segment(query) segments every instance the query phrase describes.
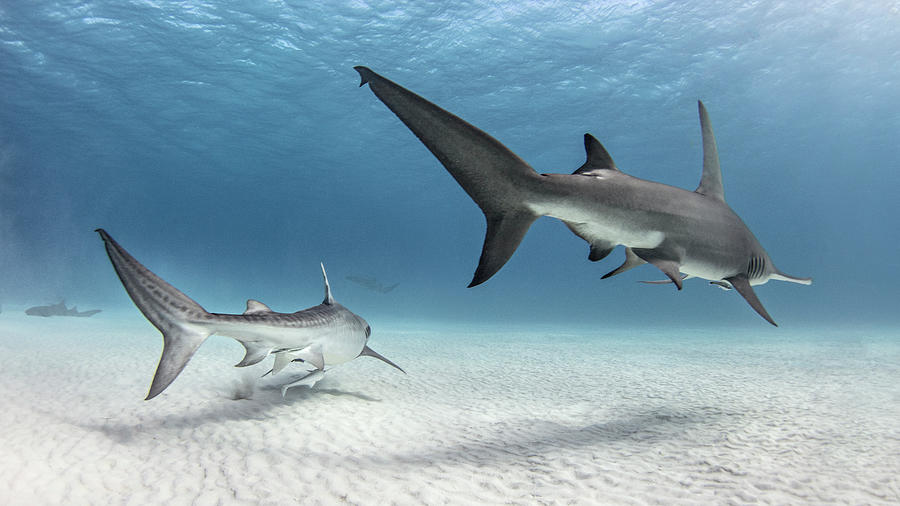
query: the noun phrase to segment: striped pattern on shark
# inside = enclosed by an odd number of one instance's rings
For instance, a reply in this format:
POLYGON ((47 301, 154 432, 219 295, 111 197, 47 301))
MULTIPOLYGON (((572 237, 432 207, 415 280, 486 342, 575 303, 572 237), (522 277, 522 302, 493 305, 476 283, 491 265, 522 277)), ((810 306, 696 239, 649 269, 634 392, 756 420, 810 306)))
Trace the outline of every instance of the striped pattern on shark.
POLYGON ((356 66, 363 87, 367 83, 372 91, 426 146, 482 210, 488 223, 483 248, 470 288, 485 282, 502 268, 515 251, 533 222, 541 215, 561 219, 571 231, 590 244, 589 261, 600 261, 620 245, 625 246, 626 260, 622 265, 602 277, 606 279, 648 262, 656 267, 681 291, 683 279, 697 277, 727 289, 734 288, 762 318, 776 325, 751 288, 773 279, 809 285, 812 279, 790 276, 778 270, 754 235, 725 201, 717 148, 710 120, 702 102, 698 102, 703 148, 703 169, 700 184, 693 192, 627 175, 618 168, 605 148, 590 133, 583 136, 588 160, 572 174, 541 174, 489 134, 364 66, 356 66))
POLYGON ((312 385, 321 378, 326 366, 340 364, 362 356, 374 357, 402 371, 400 367, 367 346, 371 331, 367 322, 334 300, 323 264, 321 266, 326 296, 320 305, 292 313, 277 313, 258 300, 248 300, 244 314, 226 314, 210 313, 190 298, 139 263, 103 229, 96 229, 105 244, 106 251, 119 278, 134 303, 143 314, 163 335, 164 344, 162 354, 146 400, 156 397, 174 381, 199 347, 210 335, 217 334, 234 338, 246 348, 246 355, 236 366, 243 367, 257 364, 271 354, 276 355, 271 373, 277 373, 293 361, 303 362, 314 368, 308 375, 282 387, 282 396, 289 388, 300 385, 312 385))

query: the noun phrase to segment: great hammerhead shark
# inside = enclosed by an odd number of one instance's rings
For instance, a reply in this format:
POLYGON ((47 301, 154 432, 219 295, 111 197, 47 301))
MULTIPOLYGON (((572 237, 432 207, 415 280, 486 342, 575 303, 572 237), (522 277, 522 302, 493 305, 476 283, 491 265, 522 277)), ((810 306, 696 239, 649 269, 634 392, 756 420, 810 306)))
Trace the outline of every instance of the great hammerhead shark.
POLYGON ((213 333, 228 336, 239 341, 246 349, 245 357, 235 366, 242 367, 259 363, 271 353, 276 356, 271 372, 277 373, 292 361, 305 362, 314 368, 309 374, 282 387, 282 396, 293 386, 315 384, 324 374, 325 366, 344 363, 360 356, 374 357, 402 371, 400 367, 366 346, 372 330, 367 322, 334 300, 323 264, 322 267, 326 297, 320 305, 292 313, 276 313, 260 301, 248 300, 244 314, 227 314, 209 313, 194 301, 143 266, 102 229, 97 229, 115 270, 131 299, 148 320, 163 334, 164 345, 161 357, 146 400, 152 399, 166 389, 180 373, 201 344, 213 333))
POLYGON ((368 83, 372 91, 430 150, 481 209, 486 217, 487 229, 481 256, 470 287, 483 283, 499 271, 515 251, 532 223, 541 215, 561 219, 571 231, 589 243, 591 262, 605 258, 618 245, 625 245, 625 263, 603 276, 603 280, 647 262, 661 270, 680 291, 683 279, 698 277, 726 289, 734 288, 766 321, 776 325, 751 288, 773 279, 810 285, 811 279, 790 276, 778 270, 756 238, 725 201, 716 143, 708 115, 703 103, 698 101, 703 147, 703 170, 699 186, 694 192, 629 176, 618 168, 605 148, 590 133, 583 136, 588 160, 572 174, 540 174, 492 136, 416 94, 362 66, 357 66, 362 86, 368 83))

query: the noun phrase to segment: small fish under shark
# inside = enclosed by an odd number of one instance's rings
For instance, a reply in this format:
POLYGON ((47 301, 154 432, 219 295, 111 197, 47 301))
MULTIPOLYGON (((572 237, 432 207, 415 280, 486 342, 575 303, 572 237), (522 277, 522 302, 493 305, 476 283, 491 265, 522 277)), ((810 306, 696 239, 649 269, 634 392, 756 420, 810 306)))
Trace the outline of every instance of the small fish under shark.
POLYGON ((368 84, 373 93, 417 136, 482 210, 488 223, 482 252, 470 287, 483 283, 502 268, 515 251, 533 222, 542 215, 561 219, 571 231, 590 244, 589 261, 598 261, 610 254, 617 245, 625 245, 625 263, 603 276, 603 280, 645 263, 655 265, 668 279, 657 283, 673 283, 681 291, 683 280, 693 277, 705 279, 722 288, 737 290, 756 312, 773 325, 777 325, 751 288, 773 279, 809 285, 812 279, 790 276, 778 270, 754 235, 725 201, 716 143, 708 114, 702 102, 698 102, 703 148, 703 169, 700 184, 693 192, 627 175, 618 168, 605 148, 590 133, 583 136, 588 160, 572 174, 540 174, 496 139, 460 118, 364 66, 356 66, 362 85, 368 84))
POLYGON ((334 300, 325 270, 321 264, 326 298, 319 305, 292 313, 277 313, 259 301, 248 300, 244 314, 227 314, 209 313, 194 301, 143 266, 122 247, 104 229, 96 229, 105 244, 106 251, 119 278, 134 303, 143 314, 163 335, 164 345, 161 357, 146 400, 156 397, 174 381, 199 347, 210 335, 217 334, 234 338, 246 348, 246 355, 235 367, 252 366, 274 353, 275 358, 271 373, 277 373, 291 362, 302 362, 314 368, 307 375, 282 387, 282 396, 291 388, 302 385, 312 386, 323 377, 325 367, 347 362, 361 356, 376 358, 404 372, 400 367, 367 346, 371 331, 367 322, 334 300))

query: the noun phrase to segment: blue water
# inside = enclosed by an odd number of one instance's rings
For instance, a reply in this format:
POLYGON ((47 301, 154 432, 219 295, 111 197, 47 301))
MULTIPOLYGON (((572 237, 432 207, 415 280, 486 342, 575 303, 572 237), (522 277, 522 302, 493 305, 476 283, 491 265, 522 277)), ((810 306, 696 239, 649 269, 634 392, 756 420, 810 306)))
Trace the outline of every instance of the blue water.
POLYGON ((705 100, 717 135, 728 202, 755 233, 781 270, 816 279, 812 287, 772 282, 756 290, 781 327, 812 325, 896 325, 900 198, 900 5, 896 1, 618 2, 302 2, 34 1, 5 0, 0 8, 0 303, 10 306, 66 302, 109 310, 131 306, 92 230, 102 226, 139 260, 213 312, 240 312, 247 297, 257 298, 284 312, 314 305, 322 298, 317 262, 325 261, 337 299, 373 323, 410 321, 600 327, 610 325, 701 327, 731 325, 771 330, 740 298, 695 279, 683 291, 635 283, 660 276, 648 266, 602 282, 599 277, 621 263, 621 249, 599 265, 587 261, 588 246, 557 221, 545 217, 535 224, 510 262, 487 284, 467 290, 480 251, 485 223, 477 207, 411 133, 366 89, 359 89, 354 65, 366 65, 483 128, 542 172, 570 172, 583 162, 582 134, 589 131, 605 144, 620 168, 633 175, 693 190, 699 180, 701 157, 696 99, 705 100), (399 287, 384 295, 346 280, 347 275, 371 277, 399 287))

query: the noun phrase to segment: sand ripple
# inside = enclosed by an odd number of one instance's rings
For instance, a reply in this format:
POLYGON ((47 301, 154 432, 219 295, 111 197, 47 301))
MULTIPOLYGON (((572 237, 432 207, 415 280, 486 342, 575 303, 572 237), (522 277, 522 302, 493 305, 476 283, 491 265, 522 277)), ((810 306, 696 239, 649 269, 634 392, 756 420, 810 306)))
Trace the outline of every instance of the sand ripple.
POLYGON ((315 390, 295 389, 282 401, 277 383, 262 383, 250 400, 229 398, 242 373, 231 367, 241 356, 240 346, 222 337, 209 341, 167 392, 151 402, 143 401, 159 351, 159 337, 139 321, 125 325, 95 321, 48 328, 34 322, 5 320, 0 329, 0 392, 5 403, 0 413, 0 503, 5 504, 373 504, 888 504, 900 502, 900 345, 895 334, 822 332, 738 333, 619 331, 589 334, 378 331, 372 345, 408 370, 406 377, 377 361, 361 359, 334 369, 315 390))

